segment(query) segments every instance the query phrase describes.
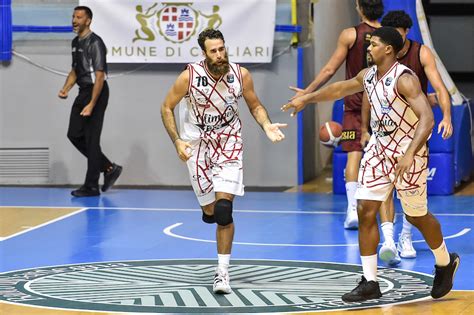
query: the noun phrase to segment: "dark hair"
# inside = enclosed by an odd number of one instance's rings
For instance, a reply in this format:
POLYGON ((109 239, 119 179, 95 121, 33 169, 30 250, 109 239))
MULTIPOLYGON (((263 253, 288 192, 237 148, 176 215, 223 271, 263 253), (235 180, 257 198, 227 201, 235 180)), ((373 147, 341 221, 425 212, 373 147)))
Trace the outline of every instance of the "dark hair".
POLYGON ((387 26, 391 27, 398 28, 408 29, 412 27, 413 23, 411 18, 405 11, 401 10, 397 10, 393 11, 390 11, 385 15, 381 21, 382 26, 387 26))
POLYGON ((382 17, 384 10, 383 0, 356 0, 358 1, 358 5, 360 9, 365 17, 372 21, 376 20, 382 17))
POLYGON ((85 6, 76 6, 74 9, 74 11, 78 10, 82 10, 85 11, 86 15, 92 20, 93 16, 92 10, 89 7, 85 6))
POLYGON ((403 41, 402 37, 398 31, 395 28, 391 27, 382 27, 377 29, 373 32, 371 36, 374 37, 379 37, 380 39, 384 44, 392 46, 396 55, 403 47, 403 41))
POLYGON ((207 28, 199 34, 198 41, 198 43, 202 50, 205 51, 206 49, 204 44, 206 39, 222 39, 223 43, 224 41, 225 43, 223 34, 218 30, 213 29, 211 28, 207 28))

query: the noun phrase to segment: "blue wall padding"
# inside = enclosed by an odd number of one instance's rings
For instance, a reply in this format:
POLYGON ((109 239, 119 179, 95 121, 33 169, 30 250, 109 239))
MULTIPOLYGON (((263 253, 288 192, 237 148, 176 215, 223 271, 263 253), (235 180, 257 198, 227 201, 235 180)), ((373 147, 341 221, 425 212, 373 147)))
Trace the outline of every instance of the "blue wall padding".
POLYGON ((472 106, 472 100, 471 103, 466 103, 462 105, 453 107, 453 113, 452 111, 453 120, 454 134, 453 134, 455 145, 454 157, 455 177, 455 182, 456 186, 460 185, 462 181, 467 181, 469 178, 473 169, 473 157, 470 132, 471 128, 471 119, 468 106, 472 106))
MULTIPOLYGON (((435 106, 437 107, 433 107, 433 111, 435 122, 434 128, 433 129, 432 134, 428 142, 430 153, 452 153, 454 150, 454 138, 453 136, 448 139, 442 139, 442 132, 438 134, 438 126, 442 119, 443 119, 443 115, 440 106, 435 106)), ((453 111, 453 108, 450 109, 453 111)))
POLYGON ((410 39, 423 43, 421 32, 420 30, 416 13, 416 0, 384 0, 384 16, 388 11, 400 10, 404 10, 410 16, 413 21, 413 25, 409 32, 407 36, 410 39))
POLYGON ((429 158, 429 170, 427 183, 428 187, 428 195, 448 195, 453 194, 454 190, 455 173, 454 170, 454 153, 430 153, 429 158))
POLYGON ((345 183, 345 178, 344 171, 346 166, 347 158, 347 153, 343 152, 334 152, 333 155, 333 193, 336 194, 346 194, 345 183))
POLYGON ((11 60, 12 56, 12 17, 11 4, 11 0, 0 0, 0 61, 7 61, 11 60))

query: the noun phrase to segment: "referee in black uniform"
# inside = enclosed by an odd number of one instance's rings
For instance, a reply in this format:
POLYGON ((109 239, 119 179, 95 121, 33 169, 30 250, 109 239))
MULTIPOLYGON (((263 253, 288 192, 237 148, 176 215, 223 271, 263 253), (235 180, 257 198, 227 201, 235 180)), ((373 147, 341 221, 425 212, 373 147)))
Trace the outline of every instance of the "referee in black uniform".
POLYGON ((115 182, 122 172, 122 167, 112 162, 101 152, 100 139, 106 107, 108 103, 109 89, 106 80, 107 73, 106 48, 101 38, 90 30, 93 15, 91 9, 85 6, 77 6, 74 10, 72 21, 73 29, 77 35, 72 42, 72 68, 63 87, 57 95, 61 98, 67 98, 69 90, 77 83, 79 87, 79 93, 72 106, 67 136, 73 144, 88 160, 87 172, 84 185, 78 189, 71 192, 73 196, 80 197, 95 196, 100 195, 98 183, 101 171, 104 173, 104 183, 102 187, 103 192, 107 191, 115 182))

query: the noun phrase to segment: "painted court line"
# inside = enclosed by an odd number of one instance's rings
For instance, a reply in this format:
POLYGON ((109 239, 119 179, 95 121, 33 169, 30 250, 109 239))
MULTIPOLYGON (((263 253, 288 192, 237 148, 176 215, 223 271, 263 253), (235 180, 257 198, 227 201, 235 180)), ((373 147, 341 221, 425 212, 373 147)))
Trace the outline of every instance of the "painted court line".
MULTIPOLYGON (((139 207, 87 207, 84 209, 99 210, 117 210, 140 211, 165 211, 188 212, 201 212, 202 210, 198 208, 157 208, 149 207, 151 208, 139 207)), ((326 214, 345 215, 346 211, 335 212, 333 211, 307 211, 295 210, 296 211, 289 210, 262 210, 234 209, 233 212, 250 213, 255 213, 298 214, 326 214)), ((66 206, 28 206, 15 205, 11 206, 0 206, 0 208, 44 208, 76 208, 78 207, 66 206)), ((435 216, 451 216, 470 217, 474 217, 474 213, 431 213, 435 216)), ((401 216, 403 214, 398 213, 397 216, 401 216)))
MULTIPOLYGON (((264 243, 260 243, 240 242, 234 241, 233 244, 243 245, 258 246, 264 246, 287 247, 345 247, 358 246, 358 243, 346 244, 290 244, 264 243)), ((202 242, 213 243, 217 242, 214 240, 209 240, 189 237, 176 234, 171 231, 183 224, 178 222, 163 229, 163 233, 171 237, 187 240, 202 242)), ((468 228, 465 228, 459 232, 455 234, 444 237, 444 239, 450 239, 459 237, 467 233, 472 229, 468 228)), ((424 240, 417 240, 412 243, 419 243, 424 242, 424 240)))
MULTIPOLYGON (((68 214, 64 215, 52 220, 46 222, 28 229, 18 232, 7 237, 0 238, 0 242, 20 235, 34 230, 53 223, 67 218, 77 214, 84 211, 88 209, 89 208, 82 208, 78 210, 68 214)), ((44 207, 47 208, 64 208, 62 207, 44 207)), ((78 207, 73 207, 76 208, 78 207)))

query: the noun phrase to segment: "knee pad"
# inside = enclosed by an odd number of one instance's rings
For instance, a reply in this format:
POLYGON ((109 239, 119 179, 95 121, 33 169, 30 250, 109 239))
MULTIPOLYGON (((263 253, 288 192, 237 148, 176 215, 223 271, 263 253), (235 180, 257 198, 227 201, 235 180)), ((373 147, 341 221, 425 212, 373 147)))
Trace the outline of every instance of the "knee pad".
POLYGON ((214 215, 215 221, 218 225, 225 226, 230 224, 233 223, 232 210, 232 201, 225 199, 220 199, 215 203, 214 210, 214 215))
POLYGON ((208 224, 212 224, 216 223, 216 221, 214 215, 207 215, 204 211, 202 214, 202 221, 208 224))

